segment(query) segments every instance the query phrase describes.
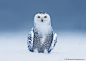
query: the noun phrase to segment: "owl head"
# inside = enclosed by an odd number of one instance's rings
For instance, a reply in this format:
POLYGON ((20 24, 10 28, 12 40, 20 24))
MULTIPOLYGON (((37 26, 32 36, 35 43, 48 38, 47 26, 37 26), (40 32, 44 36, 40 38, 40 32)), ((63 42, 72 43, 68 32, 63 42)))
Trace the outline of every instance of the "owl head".
POLYGON ((49 14, 48 14, 45 12, 40 12, 36 14, 34 18, 34 24, 37 25, 51 25, 51 20, 49 14))

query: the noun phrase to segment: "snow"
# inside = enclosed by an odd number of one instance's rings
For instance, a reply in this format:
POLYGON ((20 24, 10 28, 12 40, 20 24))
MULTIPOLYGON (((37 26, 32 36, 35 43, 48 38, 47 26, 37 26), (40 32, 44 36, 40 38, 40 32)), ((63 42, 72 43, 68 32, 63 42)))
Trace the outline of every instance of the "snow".
MULTIPOLYGON (((86 61, 86 33, 83 33, 83 34, 80 32, 57 32, 58 36, 57 44, 56 45, 54 49, 50 54, 46 53, 39 53, 35 52, 33 53, 28 51, 27 44, 27 40, 28 32, 12 32, 14 33, 10 32, 5 32, 3 33, 4 32, 0 33, 0 61, 66 61, 66 59, 85 59, 83 60, 79 60, 82 61, 86 61)), ((72 60, 74 61, 75 61, 77 60, 72 60)), ((71 60, 67 60, 70 61, 71 61, 71 60)))

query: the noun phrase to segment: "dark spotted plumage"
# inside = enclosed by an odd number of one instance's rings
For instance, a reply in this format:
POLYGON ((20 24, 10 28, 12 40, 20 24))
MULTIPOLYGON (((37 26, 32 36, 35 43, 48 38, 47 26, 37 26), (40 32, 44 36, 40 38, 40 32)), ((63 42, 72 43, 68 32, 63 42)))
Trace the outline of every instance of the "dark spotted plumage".
POLYGON ((34 28, 30 31, 33 31, 34 35, 33 36, 33 41, 32 40, 32 37, 30 36, 32 36, 30 32, 28 36, 28 42, 27 40, 28 46, 29 51, 34 52, 35 49, 37 49, 39 53, 42 52, 44 52, 45 48, 49 53, 50 50, 49 49, 52 43, 53 39, 53 32, 49 33, 51 34, 46 35, 46 36, 45 40, 42 44, 41 41, 43 37, 42 35, 38 33, 38 31, 34 28), (33 43, 33 45, 31 48, 31 43, 32 41, 33 43))
POLYGON ((46 36, 45 41, 42 45, 41 41, 43 37, 42 35, 38 33, 38 31, 34 28, 33 32, 34 32, 33 44, 33 50, 36 49, 39 51, 37 52, 44 52, 45 49, 48 51, 51 45, 53 38, 53 32, 46 36), (34 31, 34 30, 35 30, 36 31, 34 31))

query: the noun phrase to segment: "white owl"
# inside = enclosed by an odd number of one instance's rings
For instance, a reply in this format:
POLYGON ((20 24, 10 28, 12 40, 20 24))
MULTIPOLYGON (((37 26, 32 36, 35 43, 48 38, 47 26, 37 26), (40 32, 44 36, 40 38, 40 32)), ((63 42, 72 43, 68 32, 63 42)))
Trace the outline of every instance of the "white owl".
POLYGON ((57 34, 52 32, 54 31, 53 30, 51 26, 51 20, 49 14, 48 14, 45 12, 40 12, 36 14, 34 18, 34 26, 29 33, 27 42, 28 46, 28 50, 32 52, 37 51, 40 53, 44 53, 45 52, 50 53, 51 51, 51 49, 52 51, 55 46, 57 41, 57 34))

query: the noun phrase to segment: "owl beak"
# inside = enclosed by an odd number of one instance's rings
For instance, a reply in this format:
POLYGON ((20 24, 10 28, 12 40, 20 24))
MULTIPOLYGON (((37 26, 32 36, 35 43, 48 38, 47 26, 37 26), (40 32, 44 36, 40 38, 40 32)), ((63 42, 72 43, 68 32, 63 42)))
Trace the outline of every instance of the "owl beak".
POLYGON ((41 19, 41 22, 43 22, 43 19, 41 19))

